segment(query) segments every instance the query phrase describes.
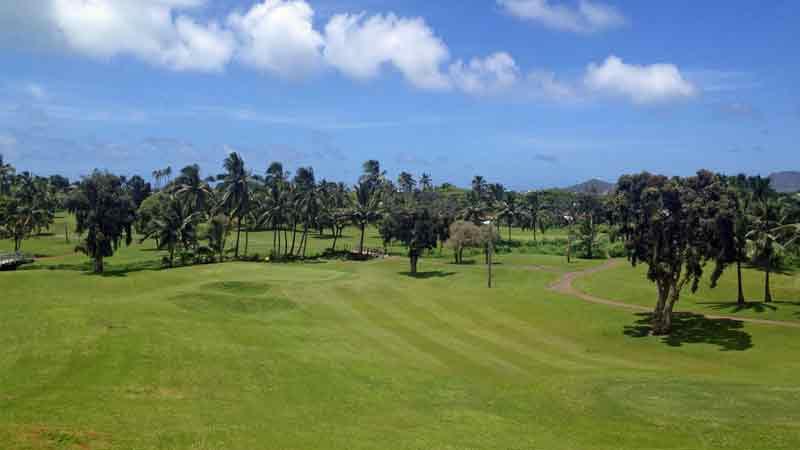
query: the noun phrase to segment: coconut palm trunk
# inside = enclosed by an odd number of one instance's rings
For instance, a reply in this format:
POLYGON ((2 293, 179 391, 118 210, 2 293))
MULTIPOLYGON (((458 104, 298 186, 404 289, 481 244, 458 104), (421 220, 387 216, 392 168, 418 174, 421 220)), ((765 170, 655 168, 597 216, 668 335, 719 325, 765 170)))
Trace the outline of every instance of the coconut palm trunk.
POLYGON ((770 282, 771 264, 768 262, 766 266, 765 277, 765 286, 764 303, 772 303, 772 296, 770 286, 770 282))
POLYGON ((742 274, 741 269, 741 261, 737 261, 737 271, 738 293, 737 304, 744 307, 745 302, 745 298, 743 292, 742 274))
POLYGON ((239 256, 240 243, 241 227, 241 218, 237 218, 237 234, 235 248, 235 256, 238 260, 239 256))
POLYGON ((364 251, 364 250, 365 228, 366 224, 362 222, 360 225, 360 245, 359 249, 360 255, 362 255, 363 257, 364 251))

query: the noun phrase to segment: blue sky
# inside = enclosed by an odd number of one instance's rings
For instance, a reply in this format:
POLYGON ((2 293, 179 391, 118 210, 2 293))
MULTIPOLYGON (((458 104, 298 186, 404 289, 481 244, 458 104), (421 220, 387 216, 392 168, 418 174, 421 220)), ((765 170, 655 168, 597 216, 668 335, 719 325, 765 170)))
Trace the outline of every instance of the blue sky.
POLYGON ((386 0, 32 0, 0 3, 0 154, 20 169, 45 174, 60 172, 75 178, 97 167, 121 173, 149 174, 155 168, 199 162, 206 173, 217 173, 227 152, 238 150, 254 172, 263 173, 269 161, 280 160, 289 168, 312 164, 319 177, 353 182, 364 159, 379 159, 392 176, 401 170, 432 173, 434 181, 465 185, 476 173, 518 189, 565 185, 592 177, 614 180, 622 173, 644 170, 679 175, 705 168, 727 172, 765 173, 800 169, 800 63, 796 44, 800 41, 800 2, 758 1, 488 0, 452 1, 386 0))

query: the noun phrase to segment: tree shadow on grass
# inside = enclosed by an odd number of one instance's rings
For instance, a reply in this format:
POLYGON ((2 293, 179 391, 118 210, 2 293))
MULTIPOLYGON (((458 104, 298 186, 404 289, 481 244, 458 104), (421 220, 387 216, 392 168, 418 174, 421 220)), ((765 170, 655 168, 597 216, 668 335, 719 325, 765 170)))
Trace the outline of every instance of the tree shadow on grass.
MULTIPOLYGON (((719 346, 721 351, 744 351, 753 347, 751 335, 743 330, 743 322, 729 319, 710 319, 702 315, 684 312, 673 314, 673 323, 671 335, 661 337, 662 342, 672 347, 680 347, 686 344, 709 344, 719 346)), ((636 316, 640 318, 634 325, 626 326, 623 334, 635 338, 641 338, 650 336, 652 331, 652 313, 637 313, 636 316)))
POLYGON ((697 302, 698 305, 704 305, 711 309, 730 313, 734 313, 744 311, 751 311, 757 313, 763 313, 769 311, 776 311, 778 308, 772 304, 759 302, 747 302, 741 305, 736 302, 697 302))
POLYGON ((164 269, 159 261, 144 261, 117 265, 107 264, 103 274, 96 274, 92 272, 94 265, 90 262, 67 264, 59 264, 37 265, 28 266, 20 270, 31 271, 57 270, 82 272, 83 275, 91 276, 112 277, 125 277, 132 273, 147 271, 159 271, 164 269))
POLYGON ((421 279, 444 278, 452 276, 456 274, 455 272, 448 272, 437 270, 438 271, 420 272, 414 274, 407 272, 400 272, 400 276, 401 275, 407 276, 411 278, 421 279))

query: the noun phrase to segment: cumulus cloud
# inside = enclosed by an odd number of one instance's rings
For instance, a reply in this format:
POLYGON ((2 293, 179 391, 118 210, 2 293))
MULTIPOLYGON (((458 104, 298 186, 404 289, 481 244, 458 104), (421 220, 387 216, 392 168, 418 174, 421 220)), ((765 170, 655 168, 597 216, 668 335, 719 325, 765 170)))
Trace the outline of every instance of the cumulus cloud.
POLYGON ((509 89, 519 81, 520 71, 515 61, 507 52, 497 52, 484 59, 474 58, 468 63, 458 60, 450 66, 449 73, 456 87, 468 93, 478 95, 492 94, 509 89))
MULTIPOLYGON (((87 56, 102 59, 127 56, 176 71, 223 71, 233 60, 244 66, 289 79, 301 78, 324 68, 332 69, 357 80, 372 80, 388 69, 394 69, 415 87, 430 90, 457 90, 471 95, 484 96, 512 92, 518 97, 531 100, 575 101, 595 93, 615 94, 643 104, 695 96, 697 88, 672 64, 630 65, 611 55, 601 64, 590 64, 583 78, 564 82, 548 71, 538 70, 524 73, 510 54, 499 51, 484 57, 452 60, 447 45, 421 17, 401 17, 394 14, 334 14, 319 31, 314 25, 314 10, 307 0, 261 0, 212 20, 199 18, 210 0, 28 0, 20 10, 0 5, 0 24, 13 22, 35 34, 53 36, 59 46, 87 56), (20 15, 39 15, 39 20, 14 20, 20 15), (42 33, 43 22, 58 32, 42 33)), ((576 3, 559 3, 554 0, 496 0, 509 13, 556 28, 580 32, 596 31, 625 23, 624 17, 613 7, 591 0, 580 0, 576 3)), ((31 85, 26 92, 34 99, 43 100, 47 93, 40 87, 31 85)), ((0 29, 0 38, 9 35, 0 29)))
POLYGON ((697 92, 696 87, 684 78, 676 65, 668 64, 638 65, 626 64, 621 58, 611 55, 600 65, 592 63, 588 66, 584 81, 586 86, 591 90, 595 92, 626 97, 637 104, 649 104, 693 97, 697 92))
POLYGON ((231 57, 234 47, 232 34, 213 23, 202 25, 178 12, 203 6, 204 0, 52 0, 50 7, 51 18, 61 33, 67 45, 75 51, 92 57, 109 58, 120 55, 132 55, 153 64, 164 66, 176 70, 218 71, 223 69, 231 57))
POLYGON ((324 44, 323 37, 313 27, 313 9, 304 0, 266 0, 262 3, 256 4, 246 14, 234 13, 229 16, 228 23, 235 32, 239 41, 238 57, 245 64, 289 78, 306 75, 316 70, 321 64, 321 50, 324 44))
POLYGON ((326 45, 324 51, 325 60, 332 66, 349 76, 359 79, 367 79, 376 77, 384 65, 389 64, 395 67, 414 86, 425 89, 448 89, 451 85, 450 80, 441 70, 441 65, 449 59, 449 52, 446 46, 434 33, 421 18, 401 18, 393 14, 368 16, 362 13, 354 15, 348 14, 334 15, 325 27, 326 45))
POLYGON ((575 7, 548 0, 497 0, 499 6, 508 13, 521 19, 539 23, 551 29, 580 33, 591 33, 621 26, 627 23, 627 19, 614 7, 603 3, 586 0, 580 0, 575 7))

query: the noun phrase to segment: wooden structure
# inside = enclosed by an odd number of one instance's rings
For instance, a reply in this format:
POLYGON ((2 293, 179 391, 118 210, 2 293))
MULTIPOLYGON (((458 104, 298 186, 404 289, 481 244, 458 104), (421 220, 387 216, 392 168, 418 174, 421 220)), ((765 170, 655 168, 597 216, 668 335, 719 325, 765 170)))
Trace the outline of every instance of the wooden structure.
POLYGON ((29 264, 34 262, 33 258, 32 258, 21 253, 13 253, 9 254, 0 254, 0 271, 6 271, 15 270, 19 267, 25 264, 29 264))

